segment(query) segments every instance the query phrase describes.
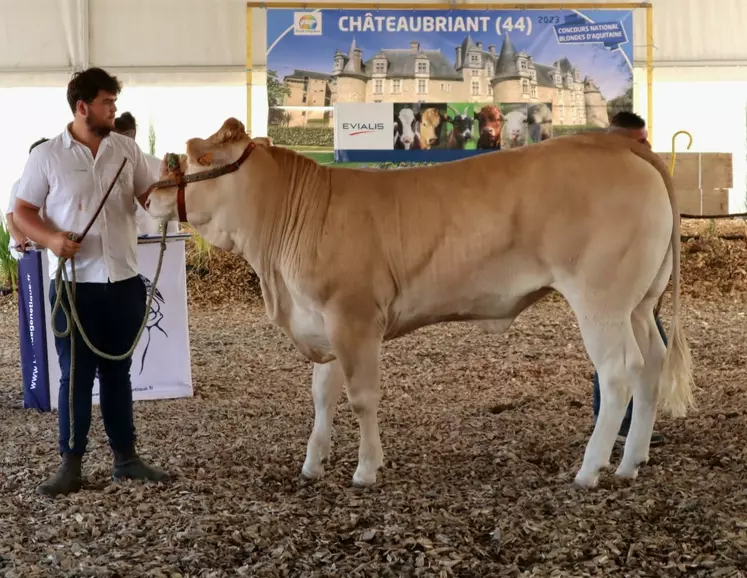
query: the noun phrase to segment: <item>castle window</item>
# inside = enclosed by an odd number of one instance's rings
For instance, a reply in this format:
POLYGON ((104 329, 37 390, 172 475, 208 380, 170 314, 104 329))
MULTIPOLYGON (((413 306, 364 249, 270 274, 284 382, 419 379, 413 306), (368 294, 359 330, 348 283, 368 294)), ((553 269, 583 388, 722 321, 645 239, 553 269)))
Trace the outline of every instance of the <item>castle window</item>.
POLYGON ((564 105, 562 104, 560 104, 558 108, 558 115, 560 119, 563 119, 564 117, 564 105))
POLYGON ((522 87, 522 93, 526 95, 530 94, 530 90, 529 81, 526 79, 522 79, 521 83, 522 87))
POLYGON ((381 79, 376 79, 374 82, 374 94, 383 94, 383 80, 381 79))
POLYGON ((427 80, 425 79, 418 79, 417 84, 417 94, 427 94, 427 80))
POLYGON ((392 82, 392 93, 393 93, 397 94, 401 92, 401 79, 393 79, 392 82))
POLYGON ((479 96, 480 94, 480 84, 479 80, 475 81, 472 81, 471 87, 472 89, 472 96, 479 96))
POLYGON ((537 76, 536 71, 537 70, 533 69, 531 70, 530 71, 530 77, 532 80, 536 82, 537 80, 537 76))
POLYGON ((471 53, 470 56, 470 63, 472 64, 479 65, 480 63, 480 57, 479 53, 471 53))
POLYGON ((417 69, 416 69, 418 74, 424 74, 428 73, 428 62, 426 61, 418 61, 417 64, 417 69))
POLYGON ((494 75, 494 67, 493 62, 488 62, 487 69, 488 76, 491 77, 494 75))
POLYGON ((537 86, 532 86, 531 89, 531 97, 536 99, 538 97, 538 93, 537 86))
POLYGON ((374 64, 374 73, 379 74, 384 74, 386 70, 386 63, 383 61, 376 61, 374 64))
POLYGON ((487 92, 488 96, 493 96, 493 87, 489 85, 487 88, 487 92))
POLYGON ((520 70, 526 70, 527 68, 527 64, 526 60, 522 59, 520 59, 519 62, 519 66, 520 70))
POLYGON ((441 83, 440 86, 440 91, 450 93, 452 89, 452 87, 451 83, 441 83))
POLYGON ((480 75, 480 70, 478 69, 472 69, 471 72, 471 76, 476 77, 480 75))

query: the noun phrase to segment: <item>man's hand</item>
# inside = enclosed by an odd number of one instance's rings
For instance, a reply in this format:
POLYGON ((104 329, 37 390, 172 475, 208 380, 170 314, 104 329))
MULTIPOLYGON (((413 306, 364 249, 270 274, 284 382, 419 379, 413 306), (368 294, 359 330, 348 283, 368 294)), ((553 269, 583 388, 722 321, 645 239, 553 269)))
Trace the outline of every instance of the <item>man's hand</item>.
POLYGON ((55 232, 50 238, 49 247, 56 256, 60 258, 70 258, 74 257, 81 247, 80 243, 70 240, 68 232, 55 232))
POLYGON ((20 253, 25 253, 31 241, 27 238, 23 238, 23 240, 17 243, 14 247, 15 250, 20 253))

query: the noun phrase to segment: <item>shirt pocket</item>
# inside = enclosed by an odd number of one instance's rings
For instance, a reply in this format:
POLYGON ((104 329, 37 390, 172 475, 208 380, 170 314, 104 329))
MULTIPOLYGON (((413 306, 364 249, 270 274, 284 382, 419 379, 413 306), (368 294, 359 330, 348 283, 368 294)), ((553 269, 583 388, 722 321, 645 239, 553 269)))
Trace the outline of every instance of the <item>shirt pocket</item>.
MULTIPOLYGON (((109 199, 118 211, 128 212, 134 214, 136 209, 134 195, 134 168, 129 158, 116 180, 111 192, 109 199)), ((119 168, 119 163, 116 169, 112 172, 109 178, 110 183, 119 168)), ((104 186, 108 187, 109 183, 104 186)))

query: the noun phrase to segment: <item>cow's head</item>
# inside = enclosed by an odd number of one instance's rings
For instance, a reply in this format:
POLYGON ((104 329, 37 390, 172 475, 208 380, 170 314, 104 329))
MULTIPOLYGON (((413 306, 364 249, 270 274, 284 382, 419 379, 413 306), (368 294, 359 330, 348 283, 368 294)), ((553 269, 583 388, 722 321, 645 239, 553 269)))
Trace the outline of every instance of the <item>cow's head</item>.
POLYGON ((478 121, 479 139, 478 145, 484 145, 479 148, 492 148, 499 145, 502 128, 505 121, 505 117, 496 105, 486 105, 478 112, 474 112, 474 119, 478 121))
POLYGON ((421 119, 420 113, 416 113, 410 108, 402 108, 394 119, 394 136, 395 148, 399 148, 398 143, 403 148, 407 150, 420 148, 420 144, 419 123, 421 119))
POLYGON ((428 107, 420 114, 420 135, 422 143, 424 149, 429 149, 439 143, 441 131, 446 117, 436 107, 428 107))
MULTIPOLYGON (((182 204, 186 213, 187 220, 196 227, 208 225, 218 211, 231 211, 231 203, 226 200, 233 190, 240 189, 246 180, 250 157, 256 147, 272 146, 272 140, 264 137, 252 139, 247 135, 243 124, 235 118, 228 118, 217 132, 205 139, 193 138, 186 142, 186 154, 179 155, 179 167, 169 167, 165 158, 161 165, 160 181, 177 178, 180 172, 185 178, 185 184, 182 204), (189 176, 202 173, 203 180, 189 182, 189 176)), ((170 183, 153 189, 146 202, 147 211, 153 218, 171 220, 179 215, 178 186, 170 183)))

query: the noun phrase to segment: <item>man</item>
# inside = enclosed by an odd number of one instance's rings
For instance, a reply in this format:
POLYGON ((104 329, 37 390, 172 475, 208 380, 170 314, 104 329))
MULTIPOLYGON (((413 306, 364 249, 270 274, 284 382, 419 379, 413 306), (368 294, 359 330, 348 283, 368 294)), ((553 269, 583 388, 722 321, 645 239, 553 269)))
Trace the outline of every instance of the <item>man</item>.
MULTIPOLYGON (((22 234, 14 222, 13 215, 17 190, 21 179, 17 179, 12 186, 8 207, 6 211, 6 221, 8 230, 10 234, 10 248, 11 252, 24 253, 28 245, 28 240, 26 236, 22 234)), ((32 144, 29 150, 29 154, 39 145, 47 141, 47 138, 41 138, 32 144)), ((42 208, 42 219, 43 217, 43 210, 42 208)))
MULTIPOLYGON (((651 147, 648 141, 648 133, 645 122, 640 116, 632 112, 623 111, 617 114, 611 119, 608 131, 623 134, 635 140, 651 147)), ((617 437, 617 443, 624 443, 630 428, 632 417, 633 400, 631 399, 617 437)), ((595 371, 593 379, 594 386, 593 393, 593 405, 594 421, 596 422, 599 412, 601 399, 598 373, 595 371)), ((665 346, 667 341, 664 329, 657 314, 654 319, 665 346)), ((655 430, 651 438, 651 445, 662 444, 665 438, 655 430)))
MULTIPOLYGON (((56 300, 54 281, 59 258, 75 258, 77 283, 75 303, 82 326, 94 346, 108 354, 120 355, 132 346, 145 312, 146 290, 137 270, 137 240, 134 199, 144 204, 144 192, 153 181, 143 153, 132 139, 113 133, 117 97, 121 90, 120 81, 100 68, 91 68, 74 75, 68 85, 66 97, 74 118, 59 135, 37 147, 30 154, 17 191, 14 220, 23 234, 48 249, 51 302, 56 300), (95 212, 121 164, 123 158, 128 159, 110 195, 82 243, 69 239, 69 233, 81 234, 95 212), (37 214, 43 204, 46 211, 46 223, 37 214)), ((37 493, 51 496, 78 491, 82 487, 81 464, 86 448, 91 419, 93 382, 98 370, 100 390, 100 408, 109 443, 114 453, 113 478, 167 481, 170 475, 147 465, 136 454, 130 374, 131 357, 117 362, 100 358, 89 349, 76 328, 75 359, 71 359, 70 337, 55 339, 61 373, 59 396, 59 450, 62 456, 61 468, 37 488, 37 493), (75 382, 70 384, 70 367, 75 362, 75 382), (72 387, 72 408, 68 404, 72 387), (71 418, 74 432, 71 440, 71 418)), ((54 321, 58 333, 66 327, 61 307, 54 321)), ((68 278, 73 279, 69 260, 66 264, 68 278)))
MULTIPOLYGON (((136 219, 138 230, 141 234, 149 234, 154 235, 160 233, 159 227, 160 223, 148 214, 146 210, 138 203, 136 207, 136 219)), ((114 131, 135 140, 137 131, 137 124, 133 115, 128 112, 124 112, 114 120, 114 131)), ((156 182, 160 179, 162 160, 147 153, 143 153, 151 171, 152 182, 156 182)), ((178 223, 170 220, 167 224, 167 232, 172 233, 178 232, 178 223)))

